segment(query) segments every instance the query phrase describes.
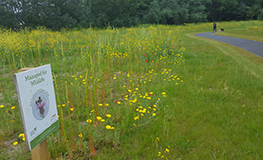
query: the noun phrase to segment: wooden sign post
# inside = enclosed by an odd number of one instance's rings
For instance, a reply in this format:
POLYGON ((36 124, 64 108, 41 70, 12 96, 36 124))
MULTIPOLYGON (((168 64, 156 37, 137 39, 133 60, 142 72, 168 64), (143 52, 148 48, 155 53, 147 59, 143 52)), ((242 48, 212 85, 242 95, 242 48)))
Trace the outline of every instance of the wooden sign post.
POLYGON ((45 160, 50 158, 48 151, 48 147, 47 143, 46 138, 59 127, 58 115, 57 111, 57 107, 55 99, 55 95, 52 77, 51 66, 49 65, 46 65, 35 68, 30 68, 22 69, 21 72, 14 74, 13 77, 16 88, 18 99, 21 117, 23 125, 27 148, 31 151, 33 160, 45 160))
POLYGON ((48 151, 48 144, 46 139, 43 141, 31 151, 32 159, 35 160, 48 160, 50 159, 50 155, 48 151))

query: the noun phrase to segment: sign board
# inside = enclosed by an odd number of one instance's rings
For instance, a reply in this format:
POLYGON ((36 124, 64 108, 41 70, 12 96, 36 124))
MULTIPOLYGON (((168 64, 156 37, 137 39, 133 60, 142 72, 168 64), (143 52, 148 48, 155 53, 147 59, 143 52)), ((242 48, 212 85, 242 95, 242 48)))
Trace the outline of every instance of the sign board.
POLYGON ((27 146, 29 150, 32 150, 39 144, 48 136, 59 127, 58 115, 53 82, 51 68, 50 64, 46 65, 35 68, 22 72, 14 74, 13 77, 16 88, 20 110, 27 146))

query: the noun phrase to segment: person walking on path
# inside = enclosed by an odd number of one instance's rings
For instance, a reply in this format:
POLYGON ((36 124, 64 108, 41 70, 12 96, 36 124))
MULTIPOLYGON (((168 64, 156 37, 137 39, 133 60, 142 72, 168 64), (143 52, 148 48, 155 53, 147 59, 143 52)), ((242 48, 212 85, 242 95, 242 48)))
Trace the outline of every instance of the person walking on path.
POLYGON ((213 32, 216 32, 216 23, 214 21, 213 28, 213 32))

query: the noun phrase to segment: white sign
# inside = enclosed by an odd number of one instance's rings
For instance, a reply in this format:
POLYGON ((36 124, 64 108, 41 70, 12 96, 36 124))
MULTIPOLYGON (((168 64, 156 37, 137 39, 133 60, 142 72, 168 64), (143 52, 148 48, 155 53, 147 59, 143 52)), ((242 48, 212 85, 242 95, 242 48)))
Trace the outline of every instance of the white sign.
POLYGON ((28 149, 31 150, 44 140, 55 130, 59 127, 57 108, 53 83, 51 68, 50 64, 39 67, 31 69, 26 71, 14 74, 13 77, 15 83, 18 99, 22 121, 27 145, 28 149))

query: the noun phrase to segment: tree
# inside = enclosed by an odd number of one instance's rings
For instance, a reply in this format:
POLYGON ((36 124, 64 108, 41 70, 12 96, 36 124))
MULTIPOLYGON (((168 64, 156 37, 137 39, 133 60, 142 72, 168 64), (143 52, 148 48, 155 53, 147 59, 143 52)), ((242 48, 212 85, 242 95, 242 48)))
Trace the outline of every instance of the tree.
POLYGON ((14 16, 14 15, 13 11, 11 11, 4 7, 0 6, 0 26, 8 28, 13 28, 17 27, 17 22, 14 16))
POLYGON ((238 6, 238 4, 237 0, 212 0, 211 3, 212 4, 207 4, 207 8, 208 20, 211 21, 225 21, 234 20, 236 19, 236 15, 238 6))
POLYGON ((20 6, 18 1, 16 0, 1 0, 0 3, 0 26, 6 27, 9 28, 15 28, 19 26, 19 16, 20 6))
POLYGON ((187 22, 203 22, 207 21, 207 14, 205 13, 206 7, 206 5, 211 4, 211 0, 182 0, 181 2, 182 4, 186 4, 189 16, 188 15, 187 22))
POLYGON ((150 5, 147 14, 145 14, 144 18, 143 16, 144 22, 148 23, 163 24, 181 24, 181 23, 186 21, 188 17, 188 10, 186 5, 179 4, 177 0, 170 0, 164 1, 158 0, 154 0, 150 5))
POLYGON ((254 4, 252 7, 248 7, 247 15, 248 19, 253 19, 251 20, 256 19, 261 19, 259 18, 262 8, 262 6, 258 3, 254 4))

